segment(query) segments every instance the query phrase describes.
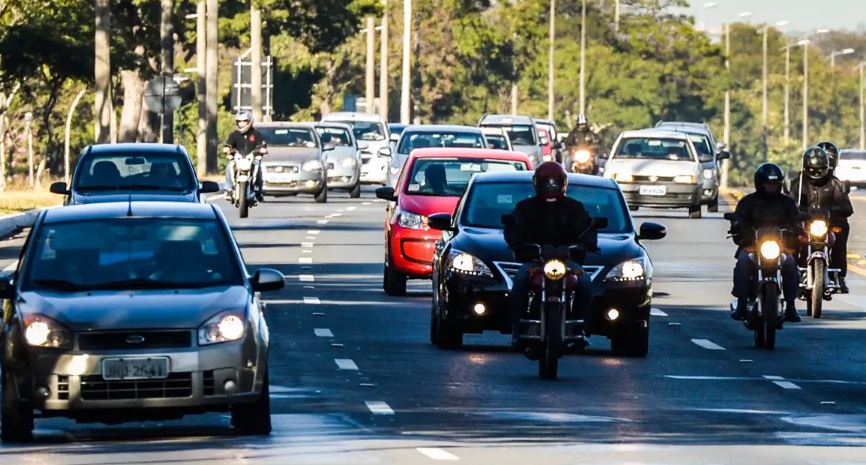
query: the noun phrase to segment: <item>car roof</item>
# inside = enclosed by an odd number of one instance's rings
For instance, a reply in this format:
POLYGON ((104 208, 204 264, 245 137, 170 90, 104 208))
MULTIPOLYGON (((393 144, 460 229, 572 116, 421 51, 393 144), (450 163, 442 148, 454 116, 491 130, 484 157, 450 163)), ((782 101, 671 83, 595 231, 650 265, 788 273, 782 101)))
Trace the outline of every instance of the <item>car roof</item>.
POLYGON ((384 122, 380 115, 372 113, 348 112, 333 112, 326 115, 322 118, 322 122, 335 121, 349 121, 372 122, 384 122))
POLYGON ((410 125, 404 129, 403 133, 427 133, 450 132, 461 132, 478 134, 482 133, 481 129, 473 126, 453 125, 410 125))
POLYGON ((338 128, 347 130, 351 132, 351 125, 345 123, 339 122, 333 122, 325 121, 323 122, 312 123, 314 127, 319 127, 338 128))
POLYGON ((555 127, 557 125, 556 124, 553 120, 541 119, 535 119, 536 124, 540 124, 547 125, 555 127))
POLYGON ((116 143, 114 144, 98 144, 89 146, 85 154, 107 154, 119 152, 132 153, 155 153, 187 155, 187 151, 182 145, 176 144, 144 143, 116 143))
POLYGON ((43 222, 49 224, 67 222, 131 217, 142 218, 171 218, 194 219, 216 219, 215 207, 209 204, 185 202, 148 201, 133 201, 131 202, 112 202, 77 205, 47 209, 43 218, 43 222))
POLYGON ((397 129, 404 128, 410 126, 409 124, 399 123, 388 123, 388 127, 391 128, 399 128, 397 129))
POLYGON ((672 131, 686 133, 696 135, 701 135, 709 137, 712 134, 708 127, 703 126, 687 125, 681 125, 667 124, 662 126, 657 127, 656 129, 670 130, 672 131))
POLYGON ((482 127, 481 130, 485 135, 490 134, 495 134, 500 135, 507 136, 507 134, 504 128, 498 127, 482 127))
POLYGON ((314 129, 318 123, 314 122, 269 122, 265 123, 260 123, 256 124, 255 128, 297 128, 314 129))
POLYGON ((411 158, 438 158, 442 157, 465 158, 485 158, 510 161, 521 161, 528 162, 529 160, 527 155, 523 153, 493 149, 471 148, 456 148, 452 147, 448 148, 426 148, 414 149, 411 153, 411 158))
MULTIPOLYGON (((529 171, 516 171, 512 172, 488 172, 476 174, 473 178, 473 184, 482 183, 521 182, 531 183, 535 172, 529 171)), ((592 187, 612 189, 618 189, 617 184, 613 180, 597 176, 572 173, 568 173, 568 179, 569 185, 574 185, 584 187, 592 187)))
POLYGON ((488 114, 482 117, 479 124, 511 124, 534 125, 533 117, 522 115, 488 114))
POLYGON ((622 132, 620 136, 622 138, 636 138, 640 137, 649 138, 667 138, 681 140, 689 140, 688 136, 683 132, 673 130, 650 128, 651 129, 646 129, 627 131, 622 132))
POLYGON ((673 126, 674 127, 686 127, 696 129, 701 129, 709 131, 709 127, 706 123, 700 122, 669 121, 668 121, 660 121, 656 124, 656 128, 673 126))

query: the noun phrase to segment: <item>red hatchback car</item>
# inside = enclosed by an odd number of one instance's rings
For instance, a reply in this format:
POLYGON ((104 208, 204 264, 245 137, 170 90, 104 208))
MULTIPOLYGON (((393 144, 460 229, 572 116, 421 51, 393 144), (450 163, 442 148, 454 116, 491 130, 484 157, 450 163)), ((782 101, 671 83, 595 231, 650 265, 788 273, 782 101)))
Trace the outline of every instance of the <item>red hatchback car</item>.
POLYGON ((453 213, 473 174, 491 171, 526 171, 534 169, 526 154, 489 149, 446 148, 415 149, 406 162, 395 188, 383 187, 376 190, 376 197, 389 201, 385 225, 385 251, 383 288, 388 295, 405 295, 407 279, 430 279, 435 242, 441 237, 441 231, 430 229, 427 224, 427 218, 434 213, 453 213))

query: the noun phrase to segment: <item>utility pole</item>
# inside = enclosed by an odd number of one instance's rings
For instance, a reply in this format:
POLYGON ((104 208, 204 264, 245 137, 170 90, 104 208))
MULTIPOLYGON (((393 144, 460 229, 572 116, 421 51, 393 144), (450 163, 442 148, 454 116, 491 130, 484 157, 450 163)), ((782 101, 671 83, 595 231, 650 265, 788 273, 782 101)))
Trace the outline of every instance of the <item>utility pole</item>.
POLYGON ((411 116, 410 111, 410 87, 411 39, 412 17, 412 0, 403 0, 403 13, 404 15, 403 34, 402 65, 401 88, 401 112, 400 123, 409 125, 411 116))
POLYGON ((380 102, 379 112, 386 123, 389 122, 389 70, 388 57, 389 49, 388 45, 389 33, 389 25, 388 0, 383 0, 383 14, 380 34, 380 80, 379 84, 380 102))
MULTIPOLYGON (((161 73, 164 80, 172 78, 174 73, 174 63, 173 16, 174 0, 161 0, 161 15, 160 30, 161 46, 160 63, 161 73)), ((173 121, 173 111, 170 112, 163 108, 161 113, 161 142, 170 144, 174 142, 173 131, 174 126, 173 121)), ((166 99, 163 96, 163 107, 166 99)))
POLYGON ((786 36, 785 55, 786 53, 785 72, 784 97, 784 118, 783 141, 784 146, 787 147, 789 143, 790 131, 790 114, 789 110, 790 100, 790 60, 791 56, 790 51, 790 41, 786 36))
POLYGON ((365 95, 367 112, 372 113, 376 111, 375 102, 375 38, 375 18, 372 16, 366 16, 366 71, 366 90, 365 95))
POLYGON ((614 26, 615 32, 619 33, 620 27, 620 0, 614 0, 615 5, 614 8, 614 26))
POLYGON ((581 32, 580 55, 579 91, 580 107, 580 114, 586 115, 585 81, 585 59, 586 37, 586 0, 582 0, 581 17, 581 32))
POLYGON ((111 132, 112 109, 110 80, 111 76, 109 35, 110 27, 110 0, 95 0, 95 63, 94 67, 95 89, 95 110, 96 122, 95 135, 96 143, 100 144, 110 142, 111 132))
MULTIPOLYGON (((723 141, 727 150, 730 150, 730 132, 731 126, 730 115, 730 100, 731 94, 730 87, 725 89, 724 102, 724 116, 723 141)), ((726 22, 723 26, 724 30, 725 50, 725 67, 727 72, 730 73, 730 24, 726 22)), ((721 178, 721 183, 723 187, 727 188, 730 163, 730 159, 723 160, 723 166, 721 178)))
POLYGON ((808 145, 808 122, 809 112, 808 108, 809 86, 808 50, 809 41, 806 40, 802 42, 803 48, 803 73, 802 108, 802 150, 805 151, 808 145))
POLYGON ((864 66, 866 66, 866 61, 861 61, 859 68, 860 79, 859 96, 859 105, 860 127, 860 150, 866 150, 866 102, 864 102, 864 92, 866 92, 866 78, 864 78, 864 66))
POLYGON ((208 124, 208 118, 206 94, 207 41, 206 37, 207 31, 207 12, 206 0, 198 0, 196 12, 196 57, 197 81, 198 127, 196 133, 197 174, 202 177, 208 170, 207 130, 208 124))
POLYGON ((207 126, 206 133, 207 143, 206 170, 207 174, 216 173, 218 166, 218 155, 217 150, 218 142, 217 123, 218 99, 218 0, 207 0, 206 51, 206 94, 207 126))
POLYGON ((556 7, 556 0, 550 0, 549 50, 548 77, 548 109, 547 120, 554 120, 554 103, 555 99, 554 94, 555 76, 554 78, 555 66, 555 29, 556 7))
POLYGON ((252 0, 250 13, 251 23, 251 97, 252 114, 255 121, 263 121, 263 112, 262 77, 263 73, 262 66, 263 47, 262 42, 262 11, 257 5, 257 0, 252 0))
POLYGON ((768 162, 768 32, 769 26, 764 25, 763 32, 763 56, 762 79, 762 143, 763 161, 768 162))
POLYGON ((33 112, 28 112, 24 114, 25 132, 27 140, 28 166, 28 183, 31 188, 34 187, 34 174, 33 145, 32 130, 33 112))

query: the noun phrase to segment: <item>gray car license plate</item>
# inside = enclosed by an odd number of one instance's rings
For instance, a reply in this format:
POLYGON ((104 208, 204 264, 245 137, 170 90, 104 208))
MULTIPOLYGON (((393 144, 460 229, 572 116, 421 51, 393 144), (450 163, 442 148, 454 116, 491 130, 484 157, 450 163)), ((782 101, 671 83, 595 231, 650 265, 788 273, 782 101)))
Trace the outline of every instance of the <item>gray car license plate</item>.
POLYGON ((148 358, 107 358, 102 360, 102 375, 105 380, 126 380, 149 379, 160 379, 167 378, 169 371, 169 361, 168 357, 152 357, 148 358))

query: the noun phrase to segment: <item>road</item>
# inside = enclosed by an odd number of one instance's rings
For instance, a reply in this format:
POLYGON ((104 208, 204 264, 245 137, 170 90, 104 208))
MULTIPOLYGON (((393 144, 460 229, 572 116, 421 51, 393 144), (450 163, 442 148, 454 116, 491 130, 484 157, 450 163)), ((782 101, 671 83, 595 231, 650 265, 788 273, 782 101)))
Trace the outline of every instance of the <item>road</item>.
MULTIPOLYGON (((390 298, 381 291, 384 206, 367 191, 359 201, 334 195, 326 206, 302 197, 269 202, 239 221, 234 210, 217 201, 227 212, 248 265, 275 267, 287 275, 287 289, 268 297, 268 317, 272 335, 271 372, 274 433, 268 438, 233 437, 225 415, 213 414, 173 422, 114 425, 79 425, 64 419, 37 420, 36 441, 31 445, 0 446, 0 464, 143 464, 148 463, 267 464, 430 464, 443 461, 484 464, 598 464, 621 463, 659 464, 730 463, 802 464, 863 463, 866 425, 866 279, 853 273, 848 280, 853 293, 830 302, 823 320, 785 326, 774 353, 754 349, 751 334, 727 316, 733 247, 725 237, 727 226, 720 213, 689 221, 683 212, 635 211, 635 221, 653 220, 668 225, 668 238, 648 245, 657 275, 648 359, 614 358, 606 340, 596 338, 585 355, 564 358, 558 382, 539 381, 535 364, 509 350, 507 337, 498 335, 468 336, 463 351, 439 351, 428 343, 430 294, 429 282, 411 282, 408 298, 390 298)), ((857 214, 851 250, 866 251, 866 213, 857 214)), ((0 269, 15 259, 22 236, 0 243, 0 269)), ((859 193, 854 207, 866 212, 866 197, 859 193)))

